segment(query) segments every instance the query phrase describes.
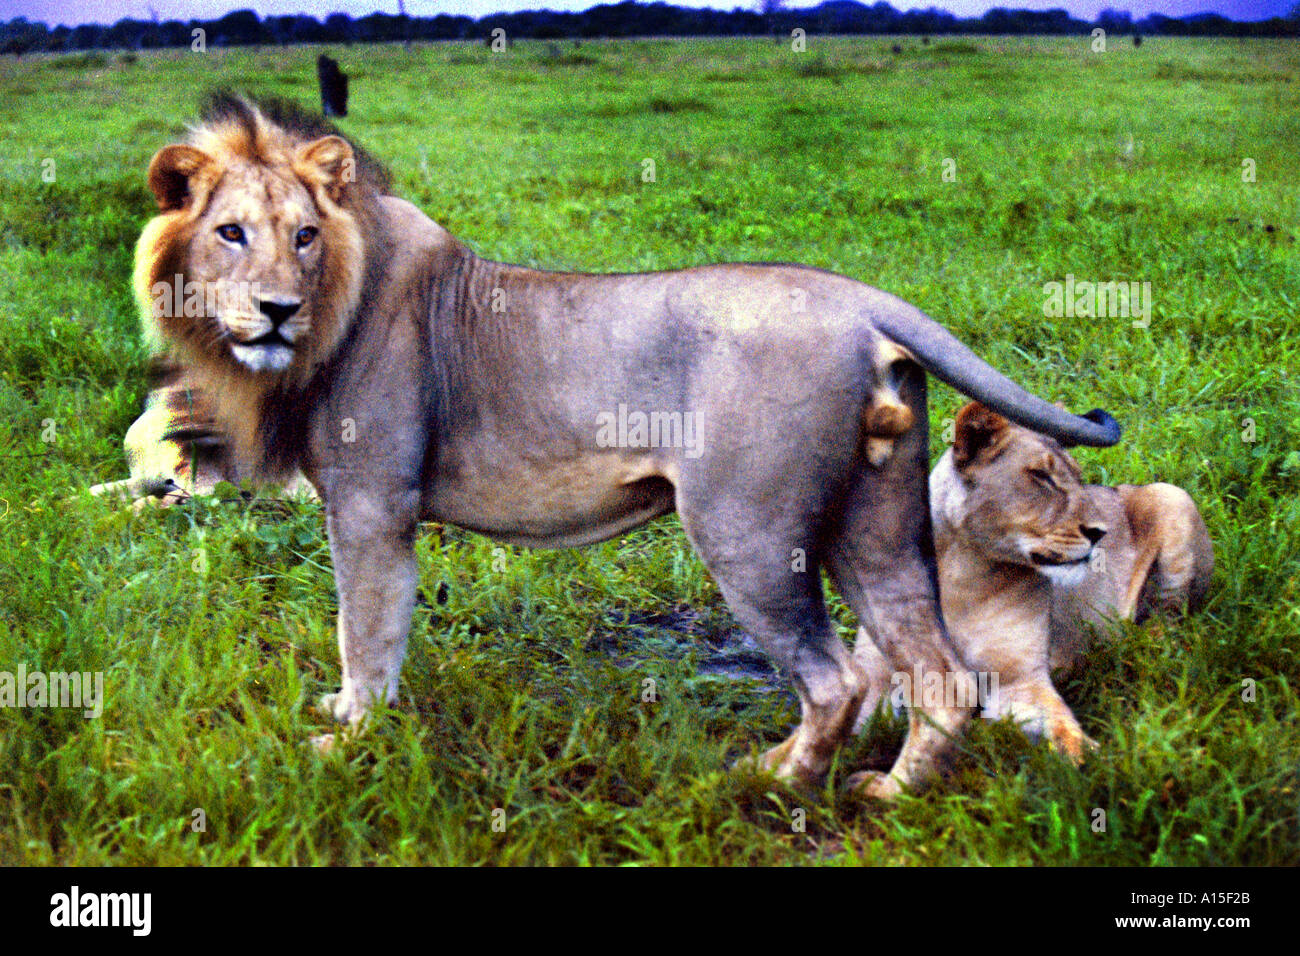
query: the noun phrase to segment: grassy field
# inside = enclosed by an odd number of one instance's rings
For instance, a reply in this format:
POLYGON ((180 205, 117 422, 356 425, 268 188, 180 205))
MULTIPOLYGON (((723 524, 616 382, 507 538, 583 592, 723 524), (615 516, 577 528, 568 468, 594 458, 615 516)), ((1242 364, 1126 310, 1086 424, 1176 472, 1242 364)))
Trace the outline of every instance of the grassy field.
MULTIPOLYGON (((311 705, 339 682, 332 579, 322 517, 314 506, 201 500, 184 509, 130 514, 76 492, 126 474, 120 444, 146 390, 146 359, 128 289, 132 244, 152 210, 143 175, 152 152, 181 134, 205 90, 223 83, 315 102, 314 48, 0 59, 0 669, 103 671, 106 701, 100 720, 71 710, 0 708, 0 863, 136 864, 367 863, 771 863, 1192 865, 1300 863, 1300 660, 1299 212, 1300 50, 1285 41, 1162 40, 1091 53, 1086 38, 905 40, 810 38, 807 53, 761 40, 520 44, 498 55, 480 46, 333 49, 354 81, 347 131, 392 166, 398 190, 486 256, 548 267, 627 271, 731 260, 794 260, 843 272, 913 300, 1028 388, 1078 409, 1105 406, 1127 429, 1121 446, 1077 454, 1090 481, 1180 483, 1204 510, 1220 564, 1208 609, 1186 623, 1120 627, 1064 692, 1101 751, 1078 771, 1006 726, 976 720, 946 784, 886 808, 842 792, 848 771, 889 765, 903 737, 902 721, 881 720, 845 749, 824 791, 804 794, 725 769, 737 755, 782 739, 796 717, 792 697, 760 680, 732 680, 717 660, 742 654, 721 598, 670 517, 618 541, 581 551, 524 552, 452 529, 420 541, 422 587, 397 712, 362 743, 322 758, 303 742, 327 727, 311 705), (1066 279, 1150 281, 1155 313, 1147 329, 1124 318, 1043 318, 1044 284, 1066 279)), ((930 414, 938 427, 961 400, 935 383, 930 414)), ((848 640, 854 622, 837 598, 833 609, 848 640)))

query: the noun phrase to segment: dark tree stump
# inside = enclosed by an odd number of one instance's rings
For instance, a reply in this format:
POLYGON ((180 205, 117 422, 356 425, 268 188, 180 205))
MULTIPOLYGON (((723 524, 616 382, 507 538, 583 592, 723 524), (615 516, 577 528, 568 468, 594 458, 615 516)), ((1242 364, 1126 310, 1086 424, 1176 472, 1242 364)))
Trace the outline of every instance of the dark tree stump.
POLYGON ((348 77, 341 70, 337 62, 322 53, 317 59, 317 71, 321 95, 322 111, 325 116, 347 117, 348 77))

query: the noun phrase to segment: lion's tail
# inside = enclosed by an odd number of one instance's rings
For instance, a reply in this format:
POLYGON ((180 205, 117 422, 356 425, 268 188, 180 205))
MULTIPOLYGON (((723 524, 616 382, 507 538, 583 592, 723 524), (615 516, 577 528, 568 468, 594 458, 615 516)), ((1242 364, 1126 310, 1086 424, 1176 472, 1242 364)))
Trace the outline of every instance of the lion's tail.
POLYGON ((1107 447, 1117 443, 1121 435, 1120 425, 1107 412, 1096 408, 1082 416, 1074 415, 1028 392, 986 363, 942 326, 902 299, 881 292, 882 302, 869 310, 868 316, 879 331, 912 353, 918 363, 936 377, 968 396, 974 398, 1019 424, 1050 436, 1067 446, 1080 445, 1107 447))

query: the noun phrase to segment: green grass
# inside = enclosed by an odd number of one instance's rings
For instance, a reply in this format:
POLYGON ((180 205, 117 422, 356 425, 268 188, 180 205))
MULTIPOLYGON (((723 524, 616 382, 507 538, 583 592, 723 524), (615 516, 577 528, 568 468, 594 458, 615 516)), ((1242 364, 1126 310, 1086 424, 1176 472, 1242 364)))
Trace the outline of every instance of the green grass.
MULTIPOLYGON (((1076 408, 1107 407, 1127 428, 1120 447, 1078 454, 1091 481, 1175 481, 1202 505, 1220 565, 1208 609, 1186 622, 1121 628, 1064 692, 1101 751, 1079 772, 1005 726, 976 721, 944 786, 889 807, 861 802, 838 788, 850 770, 890 765, 904 727, 886 721, 846 747, 825 790, 807 795, 724 769, 736 755, 781 740, 796 716, 788 696, 700 672, 705 654, 653 625, 692 608, 706 636, 730 627, 722 601, 671 519, 587 551, 520 552, 453 529, 420 541, 421 588, 398 710, 361 743, 322 759, 303 743, 327 727, 310 704, 338 684, 333 587, 321 516, 312 504, 279 510, 211 500, 174 512, 122 513, 76 490, 125 475, 121 441, 145 391, 145 356, 128 290, 132 243, 152 210, 143 175, 152 152, 181 133, 206 88, 228 83, 313 101, 315 49, 0 58, 0 521, 0 668, 104 671, 108 703, 99 721, 65 710, 0 709, 0 864, 515 863, 1300 864, 1296 638, 1300 615, 1297 180, 1300 52, 1284 41, 1164 40, 1092 55, 1086 38, 966 40, 889 54, 893 39, 812 39, 803 55, 762 40, 517 45, 501 55, 475 45, 335 50, 354 79, 348 131, 393 166, 398 190, 487 256, 554 268, 633 271, 727 260, 793 260, 844 272, 913 300, 1030 389, 1076 408), (1043 319, 1043 283, 1065 278, 1151 281, 1156 313, 1148 330, 1121 319, 1043 319), (1242 159, 1255 160, 1257 182, 1242 182, 1242 159), (1257 681, 1257 701, 1242 702, 1244 678, 1257 681), (1106 810, 1106 832, 1093 832, 1094 809, 1106 810)), ((938 427, 961 400, 936 384, 930 410, 938 427)), ((834 602, 846 638, 853 618, 834 602)))

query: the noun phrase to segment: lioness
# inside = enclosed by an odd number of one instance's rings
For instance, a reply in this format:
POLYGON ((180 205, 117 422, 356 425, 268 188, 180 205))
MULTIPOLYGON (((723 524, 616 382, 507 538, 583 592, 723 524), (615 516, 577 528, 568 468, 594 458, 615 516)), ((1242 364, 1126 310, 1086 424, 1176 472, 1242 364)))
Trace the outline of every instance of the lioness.
MULTIPOLYGON (((818 572, 825 566, 861 622, 858 645, 872 645, 898 669, 966 670, 941 623, 932 558, 926 478, 928 438, 925 371, 1062 442, 1111 445, 1120 428, 1100 409, 1077 418, 1018 388, 912 305, 843 276, 800 266, 734 264, 646 274, 601 275, 546 272, 482 259, 409 203, 388 195, 383 170, 324 122, 279 103, 215 97, 188 141, 159 150, 147 176, 160 210, 139 239, 134 282, 147 330, 188 369, 230 441, 229 465, 241 474, 277 478, 300 469, 323 499, 340 605, 341 690, 322 702, 338 721, 356 726, 374 704, 394 703, 418 584, 413 540, 422 519, 449 522, 519 545, 568 548, 609 538, 673 510, 737 619, 793 678, 802 720, 787 740, 764 754, 761 765, 783 777, 819 780, 869 692, 866 671, 832 631, 818 572), (189 283, 212 294, 201 309, 159 306, 189 283), (661 426, 689 415, 698 440, 688 447, 661 426)), ((856 775, 849 783, 882 798, 925 780, 969 713, 963 708, 914 709, 905 745, 889 775, 856 775)))
POLYGON ((985 717, 1012 716, 1032 737, 1046 736, 1050 744, 1078 763, 1091 742, 1053 686, 1050 672, 1078 666, 1093 627, 1109 618, 1140 621, 1153 612, 1182 613, 1202 606, 1214 568, 1212 545, 1198 509, 1184 489, 1164 483, 1110 487, 1081 484, 1078 464, 1056 441, 1018 425, 974 401, 962 408, 956 419, 955 440, 930 474, 930 497, 943 617, 963 658, 973 670, 998 675, 998 690, 985 710, 985 717))
MULTIPOLYGON (((90 494, 132 498, 136 509, 149 505, 169 506, 180 503, 197 494, 212 494, 221 483, 237 484, 254 475, 241 475, 228 440, 214 414, 210 394, 203 390, 185 368, 167 361, 155 361, 152 375, 155 385, 146 398, 144 409, 128 430, 123 443, 131 478, 91 486, 90 494)), ((278 483, 286 493, 313 496, 314 491, 299 472, 295 472, 286 481, 278 483)))

